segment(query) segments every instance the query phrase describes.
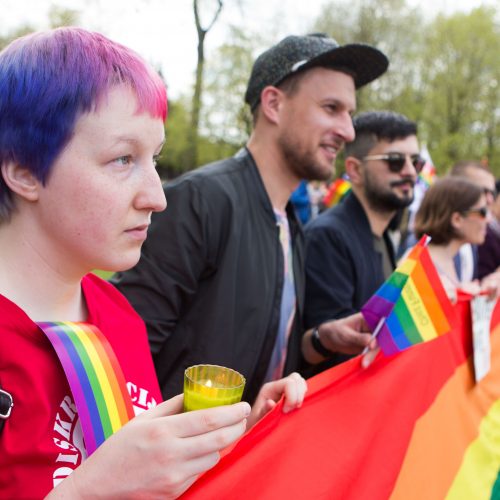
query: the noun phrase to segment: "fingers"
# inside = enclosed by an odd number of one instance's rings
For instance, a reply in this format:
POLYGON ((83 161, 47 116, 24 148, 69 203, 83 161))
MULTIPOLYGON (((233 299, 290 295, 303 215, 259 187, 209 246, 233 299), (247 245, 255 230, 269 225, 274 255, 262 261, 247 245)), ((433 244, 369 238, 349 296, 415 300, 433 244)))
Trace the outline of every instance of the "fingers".
POLYGON ((359 333, 354 331, 348 330, 350 331, 343 331, 339 332, 337 339, 338 344, 337 351, 341 352, 345 354, 357 354, 361 352, 361 350, 369 345, 371 338, 371 333, 359 333))
POLYGON ((340 352, 346 354, 357 354, 368 345, 371 337, 371 333, 365 331, 366 324, 360 312, 347 318, 332 321, 322 325, 322 332, 328 340, 328 345, 324 345, 333 352, 340 352))
MULTIPOLYGON (((242 420, 234 424, 223 427, 207 433, 194 436, 186 437, 180 440, 179 449, 179 455, 189 460, 198 459, 209 456, 213 459, 217 453, 230 445, 242 436, 246 430, 246 420, 242 420)), ((193 473, 198 473, 207 469, 207 467, 193 473)), ((209 466, 212 467, 216 462, 209 466)), ((204 463, 202 460, 198 463, 204 463)))
POLYGON ((285 383, 284 389, 285 399, 283 408, 283 412, 287 413, 296 408, 298 408, 302 405, 307 389, 307 383, 299 374, 294 372, 290 375, 284 379, 285 383))
POLYGON ((361 364, 363 368, 366 368, 371 365, 374 360, 378 354, 380 350, 380 346, 379 348, 375 343, 375 347, 373 347, 373 343, 370 343, 369 349, 367 353, 362 357, 361 364))
POLYGON ((180 394, 152 408, 147 411, 142 413, 134 418, 141 419, 146 419, 163 417, 182 413, 183 409, 183 396, 184 395, 180 394))
POLYGON ((172 433, 179 437, 186 437, 199 435, 219 429, 240 423, 246 419, 250 413, 250 405, 244 401, 233 405, 216 407, 202 410, 194 411, 173 415, 168 418, 168 424, 172 433))

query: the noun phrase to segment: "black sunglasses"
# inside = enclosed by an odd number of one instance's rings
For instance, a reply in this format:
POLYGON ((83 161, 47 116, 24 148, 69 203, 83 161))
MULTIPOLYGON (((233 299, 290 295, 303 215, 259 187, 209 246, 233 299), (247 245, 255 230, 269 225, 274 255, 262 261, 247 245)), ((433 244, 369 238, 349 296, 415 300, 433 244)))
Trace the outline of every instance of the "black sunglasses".
POLYGON ((484 219, 485 218, 488 216, 489 211, 487 207, 481 207, 479 208, 473 208, 463 211, 462 214, 465 215, 472 213, 476 213, 481 216, 480 217, 484 219))
POLYGON ((407 157, 409 157, 411 162, 417 173, 420 173, 422 169, 425 164, 425 161, 419 154, 409 155, 401 153, 390 153, 386 154, 372 155, 364 157, 362 161, 373 160, 382 160, 387 162, 390 171, 394 173, 399 173, 405 166, 407 157))

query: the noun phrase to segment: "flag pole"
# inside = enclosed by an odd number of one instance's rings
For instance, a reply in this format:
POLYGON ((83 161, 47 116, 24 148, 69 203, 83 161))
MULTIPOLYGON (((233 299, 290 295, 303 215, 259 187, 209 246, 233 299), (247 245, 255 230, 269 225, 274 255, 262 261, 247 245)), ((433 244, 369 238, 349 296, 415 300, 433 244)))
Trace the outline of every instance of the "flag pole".
MULTIPOLYGON (((374 330, 370 339, 370 342, 377 337, 386 319, 386 317, 382 316, 376 326, 374 330)), ((361 354, 363 355, 367 353, 370 347, 366 346, 364 350, 363 350, 361 354)))

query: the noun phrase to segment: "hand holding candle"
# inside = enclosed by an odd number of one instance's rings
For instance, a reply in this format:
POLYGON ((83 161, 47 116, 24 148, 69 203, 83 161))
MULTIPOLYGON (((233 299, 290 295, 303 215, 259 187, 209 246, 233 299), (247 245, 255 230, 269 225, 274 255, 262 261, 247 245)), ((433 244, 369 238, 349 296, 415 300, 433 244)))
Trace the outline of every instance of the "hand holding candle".
POLYGON ((196 365, 186 369, 184 376, 184 411, 190 411, 237 403, 241 400, 245 383, 245 378, 233 369, 215 365, 196 365))

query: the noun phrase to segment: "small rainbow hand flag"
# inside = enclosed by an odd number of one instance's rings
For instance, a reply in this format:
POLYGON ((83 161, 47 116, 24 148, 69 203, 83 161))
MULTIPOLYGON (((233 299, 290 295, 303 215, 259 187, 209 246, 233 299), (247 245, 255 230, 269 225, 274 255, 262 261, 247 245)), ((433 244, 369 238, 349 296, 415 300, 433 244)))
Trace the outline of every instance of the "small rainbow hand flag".
POLYGON ((335 205, 342 200, 345 195, 351 190, 351 185, 350 181, 343 177, 342 177, 335 180, 330 186, 323 200, 324 205, 329 208, 335 205))
POLYGON ((401 351, 415 344, 431 340, 451 330, 452 306, 444 290, 437 272, 426 247, 431 238, 424 236, 411 251, 406 259, 397 268, 388 279, 367 302, 361 309, 362 314, 377 338, 378 343, 383 351, 387 355, 401 351))

